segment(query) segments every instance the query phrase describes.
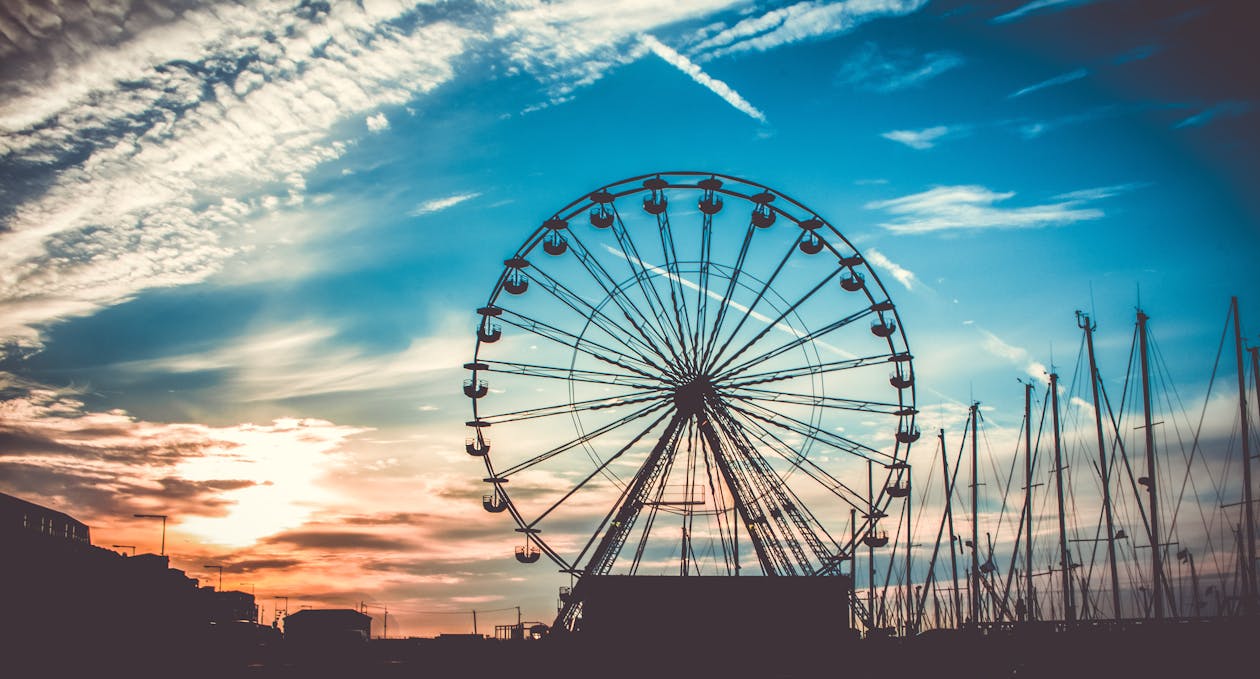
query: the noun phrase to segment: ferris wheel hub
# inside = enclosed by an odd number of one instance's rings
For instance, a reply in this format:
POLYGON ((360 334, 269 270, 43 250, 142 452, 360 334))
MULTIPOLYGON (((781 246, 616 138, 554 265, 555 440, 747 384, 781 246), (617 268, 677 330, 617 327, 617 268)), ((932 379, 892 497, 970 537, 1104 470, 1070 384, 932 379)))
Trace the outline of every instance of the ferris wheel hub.
POLYGON ((706 375, 699 375, 677 387, 674 394, 675 405, 679 412, 686 416, 695 415, 703 412, 706 400, 710 400, 716 397, 716 391, 711 378, 706 375))

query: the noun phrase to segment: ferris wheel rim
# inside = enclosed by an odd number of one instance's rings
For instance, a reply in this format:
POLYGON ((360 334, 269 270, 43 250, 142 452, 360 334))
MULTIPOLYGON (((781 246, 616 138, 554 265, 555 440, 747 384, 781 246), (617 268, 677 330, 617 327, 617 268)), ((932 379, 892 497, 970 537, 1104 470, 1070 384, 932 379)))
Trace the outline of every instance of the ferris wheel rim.
MULTIPOLYGON (((710 190, 713 194, 766 206, 804 230, 826 229, 828 237, 832 236, 859 260, 848 268, 856 272, 856 266, 862 267, 866 284, 862 289, 872 308, 883 305, 879 312, 880 320, 887 314, 892 318, 893 336, 886 336, 891 358, 903 355, 907 375, 913 377, 913 363, 900 315, 878 275, 853 244, 833 225, 799 202, 765 185, 720 173, 686 171, 644 174, 607 184, 570 202, 534 231, 516 252, 512 260, 523 260, 543 243, 548 234, 568 228, 569 220, 599 206, 610 205, 621 198, 658 191, 685 191, 710 190), (770 204, 779 200, 797 208, 801 214, 795 214, 770 204), (709 180, 722 182, 717 188, 705 189, 700 183, 709 180), (728 181, 746 189, 760 189, 754 194, 747 190, 742 192, 726 186, 728 181), (644 186, 644 181, 658 181, 656 190, 644 186), (558 220, 565 223, 557 229, 558 220), (696 183, 683 183, 693 179, 696 183), (879 294, 874 294, 871 284, 879 294)), ((579 564, 566 559, 539 537, 538 520, 529 521, 519 511, 511 496, 503 487, 507 480, 496 471, 489 451, 483 458, 488 475, 486 480, 494 485, 494 493, 505 501, 507 510, 518 526, 517 531, 525 533, 528 544, 534 544, 566 572, 580 572, 579 564)), ((918 432, 914 428, 916 384, 912 381, 904 388, 898 388, 898 404, 902 407, 897 431, 918 432)), ((510 264, 500 276, 482 310, 495 308, 511 279, 513 268, 510 264)), ((898 441, 890 458, 889 469, 907 460, 911 442, 898 441)), ((473 365, 486 365, 482 361, 483 339, 479 331, 474 347, 473 365)), ((643 417, 664 406, 668 415, 669 403, 658 403, 640 408, 643 417)), ((886 507, 890 498, 881 486, 879 497, 872 505, 873 515, 875 506, 886 507)), ((477 398, 472 398, 473 419, 471 425, 482 421, 477 398)), ((740 415, 746 420, 759 417, 754 412, 744 411, 740 415)), ((739 386, 753 389, 758 382, 748 379, 739 386)), ((837 257, 841 257, 829 239, 825 244, 837 257)), ((655 390, 663 392, 670 388, 666 382, 655 390)), ((474 427, 480 440, 481 427, 474 427)), ((572 384, 570 380, 570 401, 572 406, 572 384)), ((644 434, 662 420, 658 419, 644 434)), ((483 323, 491 316, 483 314, 483 323)), ((763 376, 767 383, 774 380, 763 376)), ((658 397, 666 402, 669 397, 658 397)))

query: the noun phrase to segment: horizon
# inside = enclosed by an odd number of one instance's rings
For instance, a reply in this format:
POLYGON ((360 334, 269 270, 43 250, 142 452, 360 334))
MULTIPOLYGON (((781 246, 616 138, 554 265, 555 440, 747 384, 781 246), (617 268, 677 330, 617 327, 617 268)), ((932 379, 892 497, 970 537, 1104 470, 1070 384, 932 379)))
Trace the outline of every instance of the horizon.
MULTIPOLYGON (((1021 379, 1044 391, 1048 371, 1063 375, 1074 455, 1088 455, 1093 409, 1079 376, 1082 340, 1074 312, 1090 314, 1105 389, 1123 392, 1137 308, 1149 314, 1165 382, 1178 390, 1163 412, 1191 424, 1228 462, 1233 363, 1215 361, 1231 296, 1238 297, 1245 342, 1260 345, 1260 296, 1252 261, 1260 250, 1260 152, 1254 9, 1222 0, 876 0, 869 2, 640 2, 275 3, 150 3, 107 10, 0 7, 0 262, 0 491, 64 512, 92 527, 94 544, 158 553, 158 526, 133 514, 165 514, 170 565, 211 584, 223 564, 223 588, 255 592, 259 603, 354 608, 362 601, 389 606, 391 636, 471 631, 471 610, 488 612, 479 629, 523 619, 552 622, 558 589, 571 583, 551 562, 517 563, 515 522, 482 509, 485 467, 462 448, 471 411, 460 386, 474 357, 478 314, 512 254, 564 205, 630 177, 689 170, 744 179, 804 204, 851 242, 893 301, 914 363, 920 440, 909 454, 916 471, 933 472, 936 429, 957 445, 969 405, 980 402, 995 471, 1014 461, 1023 412, 1021 379)), ((749 271, 772 269, 778 256, 755 252, 749 271)), ((886 443, 858 422, 845 425, 878 448, 886 443)), ((928 487, 915 509, 941 507, 928 487)), ((996 501, 985 525, 1003 526, 996 501)), ((805 323, 831 322, 819 309, 805 323)))

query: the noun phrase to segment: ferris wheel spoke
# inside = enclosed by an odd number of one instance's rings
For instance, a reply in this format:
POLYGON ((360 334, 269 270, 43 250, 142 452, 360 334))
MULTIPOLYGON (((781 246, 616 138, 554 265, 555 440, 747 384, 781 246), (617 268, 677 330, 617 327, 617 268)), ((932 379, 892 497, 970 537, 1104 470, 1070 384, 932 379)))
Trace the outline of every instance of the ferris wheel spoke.
MULTIPOLYGON (((660 237, 663 256, 665 260, 665 270, 669 285, 672 304, 676 322, 681 339, 686 336, 687 332, 684 328, 684 323, 690 331, 690 319, 686 306, 682 285, 681 271, 667 207, 656 215, 657 226, 660 237)), ((683 339, 683 353, 687 359, 688 367, 694 370, 694 350, 688 351, 683 339)))
POLYGON ((875 457, 896 460, 893 456, 837 434, 784 414, 766 409, 754 403, 745 402, 746 408, 729 402, 727 407, 772 425, 810 438, 819 443, 852 455, 881 464, 875 457))
POLYGON ((666 323, 658 318, 649 320, 637 307, 629 304, 623 291, 600 261, 586 247, 574 232, 570 231, 568 240, 575 255, 588 273, 603 290, 657 355, 667 361, 672 357, 678 364, 682 362, 672 343, 667 337, 667 332, 664 327, 666 323), (668 351, 669 356, 656 345, 658 339, 668 351), (655 336, 655 340, 649 336, 648 330, 655 336))
MULTIPOLYGON (((791 244, 772 274, 763 284, 751 304, 743 309, 743 315, 720 348, 714 352, 706 365, 706 372, 717 372, 709 368, 719 361, 744 325, 753 314, 756 307, 764 297, 793 254, 797 249, 800 237, 791 244)), ((717 334, 717 328, 713 333, 717 334)))
MULTIPOLYGON (((658 417, 646 428, 633 437, 630 441, 601 463, 590 473, 534 519, 526 524, 526 528, 533 528, 551 513, 584 487, 594 478, 604 472, 611 463, 619 459, 645 436, 658 426, 672 412, 667 410, 658 417)), ((580 562, 580 555, 577 561, 580 562)))
POLYGON ((809 375, 851 370, 894 361, 897 355, 889 354, 879 355, 821 363, 817 365, 808 365, 741 376, 740 380, 736 382, 722 385, 723 389, 732 388, 743 388, 753 385, 786 380, 809 375))
POLYGON ((707 331, 707 336, 704 350, 701 357, 700 364, 707 365, 717 339, 719 335, 728 310, 732 305, 733 293, 737 287, 756 227, 752 222, 750 217, 750 222, 743 240, 725 292, 717 306, 717 316, 711 329, 707 331))
POLYGON ((657 402, 633 412, 549 450, 499 472, 499 477, 505 479, 526 470, 565 452, 571 450, 638 419, 646 416, 668 405, 667 401, 662 399, 657 402))
MULTIPOLYGON (((714 473, 715 462, 712 451, 706 443, 697 426, 692 431, 693 445, 701 452, 709 493, 713 500, 715 510, 713 514, 717 526, 724 559, 728 573, 736 573, 738 569, 738 549, 731 525, 726 517, 731 508, 727 507, 725 487, 721 485, 714 473)), ((733 516, 731 521, 738 520, 733 516)))
MULTIPOLYGON (((767 323, 763 329, 737 351, 731 355, 720 365, 713 369, 713 373, 720 373, 736 359, 758 342, 773 329, 785 327, 780 325, 784 319, 802 305, 840 273, 841 269, 837 268, 825 277, 802 297, 782 312, 771 322, 767 323)), ((854 316, 851 316, 841 320, 839 328, 855 319, 854 316)), ((859 317, 867 312, 863 311, 855 316, 859 317)), ((786 328, 791 332, 790 326, 786 328)))
POLYGON ((752 400, 822 407, 841 410, 896 415, 908 414, 905 407, 898 403, 880 402, 846 398, 794 393, 744 387, 734 390, 723 390, 723 395, 741 400, 752 400))
POLYGON ((646 363, 640 358, 623 353, 599 343, 571 333, 505 308, 500 318, 503 322, 554 342, 565 347, 570 347, 613 366, 625 369, 653 380, 661 372, 661 368, 653 364, 646 363), (520 320, 513 320, 509 315, 520 320), (638 367, 630 363, 638 363, 638 367))
POLYGON ((501 424, 556 415, 599 410, 661 400, 669 397, 657 391, 639 391, 620 395, 541 407, 493 415, 483 415, 478 418, 488 424, 501 424))
POLYGON ((486 367, 480 369, 486 372, 494 372, 544 378, 607 385, 611 384, 632 387, 643 390, 661 390, 668 389, 662 381, 646 382, 638 376, 614 373, 548 366, 506 361, 484 360, 480 363, 486 367))
MULTIPOLYGON (((603 312, 601 308, 593 305, 539 268, 533 265, 524 271, 526 276, 537 283, 564 304, 630 350, 644 362, 654 366, 661 367, 650 357, 654 355, 664 362, 668 360, 644 330, 624 310, 625 320, 634 330, 627 328, 615 319, 603 312)), ((612 298, 619 308, 623 305, 615 294, 612 298)))
POLYGON ((749 427, 774 443, 769 445, 779 456, 815 481, 822 487, 850 506, 861 511, 868 510, 867 497, 845 484, 808 457, 789 444, 780 436, 766 427, 764 423, 742 412, 732 409, 733 416, 741 420, 749 427))
POLYGON ((826 562, 831 557, 799 509, 800 502, 782 477, 777 474, 761 455, 745 430, 723 410, 716 410, 711 412, 719 427, 725 431, 735 453, 742 458, 743 465, 762 503, 768 505, 770 518, 778 530, 780 539, 788 548, 797 568, 807 575, 813 575, 816 569, 801 543, 802 538, 820 562, 826 562))
POLYGON ((685 416, 675 410, 673 416, 632 482, 626 488, 574 562, 580 563, 597 539, 599 543, 592 552, 583 574, 607 575, 643 508, 645 499, 660 477, 664 467, 671 462, 685 416))
POLYGON ((701 247, 696 304, 696 320, 693 341, 694 352, 699 354, 702 330, 706 326, 709 303, 709 284, 711 264, 712 242, 712 221, 713 215, 705 212, 703 216, 701 232, 701 247))
MULTIPOLYGON (((653 273, 660 271, 659 267, 652 266, 642 259, 619 213, 614 204, 612 210, 614 217, 612 231, 622 251, 621 254, 629 266, 643 296, 654 316, 662 320, 660 326, 669 326, 668 333, 678 342, 678 355, 684 359, 687 355, 685 343, 684 318, 686 317, 685 306, 681 315, 678 304, 679 300, 674 291, 676 281, 670 274, 677 275, 677 271, 670 271, 667 261, 666 276, 670 285, 672 304, 667 305, 661 297, 656 285, 650 283, 649 266, 653 269, 653 273), (670 327, 668 317, 673 315, 674 325, 670 327)), ((668 219, 665 215, 665 223, 668 227, 668 219)), ((662 336, 667 343, 670 338, 662 336)), ((662 216, 658 215, 658 223, 662 216)))
MULTIPOLYGON (((845 317, 837 320, 817 330, 807 333, 800 333, 793 330, 797 334, 796 338, 772 350, 749 359, 719 376, 719 379, 729 378, 739 374, 750 368, 772 359, 794 349, 817 340, 874 312, 869 307, 845 317)), ((763 331, 763 335, 772 327, 777 326, 785 315, 763 331)), ((760 337, 760 335, 748 344, 750 348, 760 337)))
MULTIPOLYGON (((778 474, 757 451, 756 447, 749 442, 749 451, 755 458, 756 465, 765 471, 776 484, 784 507, 796 528, 824 570, 837 567, 845 553, 844 547, 834 539, 826 527, 799 497, 783 477, 778 474), (830 549, 826 543, 830 543, 830 549)), ((793 448, 776 436, 771 435, 773 440, 778 441, 784 449, 799 458, 805 459, 793 448)), ((740 426, 728 412, 723 414, 733 426, 740 426)), ((836 486, 848 491, 853 492, 828 474, 836 486)), ((743 439, 749 440, 743 427, 739 427, 743 439)), ((812 463, 814 468, 825 474, 817 465, 812 463)), ((834 485, 830 490, 836 494, 834 485)), ((781 451, 775 451, 782 456, 781 451)))

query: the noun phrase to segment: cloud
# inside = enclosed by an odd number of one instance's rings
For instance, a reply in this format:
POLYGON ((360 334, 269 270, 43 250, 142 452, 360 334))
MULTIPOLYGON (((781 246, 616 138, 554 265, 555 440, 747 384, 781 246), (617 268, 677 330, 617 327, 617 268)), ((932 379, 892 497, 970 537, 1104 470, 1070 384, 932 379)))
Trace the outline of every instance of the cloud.
POLYGON ((651 52, 687 75, 699 84, 710 90, 736 109, 763 124, 767 122, 765 115, 724 82, 716 79, 703 72, 697 64, 649 35, 643 35, 641 41, 651 52))
POLYGON ((913 291, 918 287, 926 288, 913 272, 891 261, 881 252, 875 248, 867 248, 863 253, 866 260, 872 264, 888 272, 909 291, 913 291))
POLYGON ((920 53, 911 49, 882 50, 874 43, 869 42, 849 60, 836 76, 836 83, 869 91, 888 93, 921 85, 934 78, 965 63, 964 59, 956 53, 947 51, 920 53))
POLYGON ((926 4, 926 0, 847 0, 835 3, 815 2, 800 2, 759 15, 743 19, 694 45, 688 51, 702 61, 727 55, 751 51, 766 51, 788 44, 829 37, 850 31, 862 24, 881 17, 906 15, 916 11, 926 4))
POLYGON ((1005 23, 1017 20, 1031 13, 1050 8, 1065 8, 1089 4, 1097 0, 1035 0, 1011 11, 993 18, 991 23, 1005 23))
POLYGON ((983 336, 982 348, 992 355, 1019 366, 1024 370, 1025 374, 1037 380, 1043 384, 1049 384, 1048 376, 1049 370, 1043 363, 1031 359, 1030 353, 1024 348, 1012 345, 1003 340, 991 332, 977 327, 977 329, 983 336))
POLYGON ((1217 118, 1238 116, 1246 113, 1254 109, 1254 104, 1247 102, 1226 101, 1211 107, 1178 122, 1172 128, 1177 129, 1202 126, 1217 118))
POLYGON ((417 384, 460 366, 460 359, 470 347, 462 319, 451 317, 438 322, 436 335, 416 338, 399 352, 375 353, 342 340, 336 327, 323 323, 305 321, 281 324, 225 341, 222 347, 206 351, 118 364, 114 368, 124 373, 147 374, 187 374, 209 372, 221 374, 225 396, 240 402, 277 401, 323 395, 375 391, 417 384))
POLYGON ((1044 89, 1073 82, 1087 77, 1090 73, 1088 69, 1081 68, 1048 79, 1023 88, 1014 92, 1007 97, 1010 98, 1016 98, 1044 89))
POLYGON ((378 133, 383 131, 389 129, 390 125, 388 120, 383 113, 378 112, 377 114, 367 117, 365 121, 368 130, 373 133, 378 133))
POLYGON ((866 209, 881 209, 897 218, 879 225, 896 234, 913 234, 959 230, 975 230, 993 228, 1037 228, 1100 219, 1105 215, 1100 209, 1082 207, 1082 200, 1065 200, 1055 203, 1017 207, 1007 207, 996 205, 1015 197, 1015 192, 998 193, 982 186, 965 185, 961 186, 939 186, 923 192, 893 199, 868 203, 866 209))
POLYGON ((331 494, 321 488, 321 480, 339 461, 347 440, 367 430, 306 418, 279 418, 268 424, 247 423, 216 427, 197 424, 147 422, 120 410, 93 411, 71 391, 42 387, 25 389, 0 372, 5 398, 0 401, 0 434, 9 445, 0 460, 0 487, 7 492, 31 494, 75 507, 75 513, 88 521, 111 525, 132 514, 161 512, 176 517, 171 530, 215 544, 247 544, 259 537, 303 523, 316 503, 329 501, 331 494))
POLYGON ((338 551, 351 550, 400 551, 412 546, 409 542, 387 537, 364 533, 345 531, 291 531, 269 537, 266 542, 272 544, 285 544, 304 549, 312 549, 338 551))
MULTIPOLYGON (((87 21, 113 37, 85 41, 76 52, 63 50, 78 34, 31 35, 11 44, 24 56, 26 69, 7 69, 0 106, 0 157, 7 168, 40 177, 41 190, 14 197, 0 237, 0 341, 38 348, 41 327, 130 299, 144 290, 202 282, 250 246, 250 226, 274 210, 294 207, 305 201, 305 174, 345 152, 346 143, 335 136, 338 122, 388 104, 403 104, 453 77, 452 60, 465 51, 475 32, 443 21, 394 23, 412 10, 375 4, 336 3, 316 16, 285 1, 186 9, 161 20, 113 23, 101 17, 87 21)), ((45 24, 71 20, 42 8, 30 10, 45 24)))
POLYGON ((925 150, 934 147, 934 142, 948 134, 952 130, 946 126, 936 126, 920 130, 897 130, 881 133, 881 137, 900 143, 917 150, 925 150))
POLYGON ((480 196, 481 192, 471 192, 467 193, 454 194, 449 196, 428 200, 418 205, 407 214, 410 216, 417 217, 442 211, 464 202, 480 196))

